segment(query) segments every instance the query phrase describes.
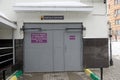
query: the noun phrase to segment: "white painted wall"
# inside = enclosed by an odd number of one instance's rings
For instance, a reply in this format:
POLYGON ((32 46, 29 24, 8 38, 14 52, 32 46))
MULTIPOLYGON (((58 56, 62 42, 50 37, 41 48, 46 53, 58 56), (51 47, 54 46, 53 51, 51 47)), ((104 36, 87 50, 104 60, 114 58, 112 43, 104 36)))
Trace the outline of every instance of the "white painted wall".
POLYGON ((15 2, 14 0, 0 0, 0 12, 1 12, 5 15, 12 21, 16 21, 16 14, 13 9, 13 4, 14 6, 15 2))
POLYGON ((29 2, 41 2, 50 1, 48 2, 52 1, 54 2, 65 1, 81 1, 79 0, 16 0, 14 1, 19 3, 23 2, 21 3, 26 2, 26 3, 29 2))
POLYGON ((79 1, 81 0, 0 0, 0 11, 4 12, 11 20, 17 21, 18 26, 17 31, 16 29, 14 36, 15 34, 15 38, 23 38, 23 33, 24 32, 20 31, 20 29, 23 25, 24 22, 40 23, 45 22, 83 22, 84 25, 87 29, 84 34, 84 38, 107 38, 108 36, 108 30, 107 21, 106 10, 106 6, 103 2, 103 0, 82 0, 80 1, 89 5, 90 5, 94 6, 94 10, 90 13, 76 12, 34 12, 18 13, 16 14, 13 10, 13 7, 11 7, 15 4, 14 3, 32 2, 49 1, 79 1), (44 15, 64 15, 65 19, 63 20, 57 21, 59 20, 55 21, 47 21, 49 20, 45 21, 46 20, 42 21, 41 21, 40 17, 44 15), (17 18, 16 16, 17 15, 17 18))
MULTIPOLYGON (((2 29, 0 28, 0 39, 12 39, 12 29, 2 29)), ((0 26, 1 27, 1 26, 0 26)))
MULTIPOLYGON (((104 16, 99 16, 91 14, 82 14, 69 12, 53 13, 54 12, 50 13, 51 12, 46 13, 42 12, 41 13, 37 12, 39 13, 35 12, 37 13, 26 13, 28 14, 24 13, 19 13, 18 16, 19 21, 20 19, 19 23, 20 22, 35 23, 33 22, 37 23, 52 22, 83 22, 84 26, 85 28, 86 26, 86 31, 84 35, 85 38, 107 38, 108 36, 108 31, 107 22, 107 18, 104 16), (57 15, 55 14, 60 15, 64 15, 65 17, 64 21, 60 20, 62 21, 54 21, 52 20, 53 21, 46 20, 48 21, 44 20, 42 20, 39 18, 43 15, 57 15)), ((23 23, 19 24, 22 25, 22 24, 23 23)), ((20 27, 22 27, 21 25, 20 27)), ((17 38, 17 35, 16 36, 17 38)))

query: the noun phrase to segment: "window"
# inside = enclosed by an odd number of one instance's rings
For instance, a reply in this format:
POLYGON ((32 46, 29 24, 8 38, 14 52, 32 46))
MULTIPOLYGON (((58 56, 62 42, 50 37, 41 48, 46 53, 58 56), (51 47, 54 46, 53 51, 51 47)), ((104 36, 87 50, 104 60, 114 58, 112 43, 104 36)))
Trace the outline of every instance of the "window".
POLYGON ((117 33, 118 36, 120 36, 120 30, 118 30, 117 33))
POLYGON ((120 9, 116 9, 118 10, 115 10, 115 16, 116 16, 120 15, 120 9))
POLYGON ((112 30, 112 41, 117 41, 117 32, 114 30, 112 30))
POLYGON ((120 19, 119 19, 115 21, 116 25, 120 25, 120 19))
POLYGON ((115 0, 115 4, 120 4, 120 0, 115 0))

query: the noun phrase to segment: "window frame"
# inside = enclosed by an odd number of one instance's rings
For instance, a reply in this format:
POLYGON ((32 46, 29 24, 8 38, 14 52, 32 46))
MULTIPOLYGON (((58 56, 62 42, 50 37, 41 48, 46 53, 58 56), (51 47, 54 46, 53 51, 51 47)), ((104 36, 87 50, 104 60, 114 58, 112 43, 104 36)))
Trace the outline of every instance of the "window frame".
POLYGON ((120 9, 116 9, 114 15, 115 13, 115 17, 119 15, 120 15, 120 9))
POLYGON ((120 0, 114 0, 114 3, 115 5, 120 4, 120 0))
POLYGON ((120 19, 116 19, 118 20, 115 20, 115 24, 118 25, 120 25, 120 19))

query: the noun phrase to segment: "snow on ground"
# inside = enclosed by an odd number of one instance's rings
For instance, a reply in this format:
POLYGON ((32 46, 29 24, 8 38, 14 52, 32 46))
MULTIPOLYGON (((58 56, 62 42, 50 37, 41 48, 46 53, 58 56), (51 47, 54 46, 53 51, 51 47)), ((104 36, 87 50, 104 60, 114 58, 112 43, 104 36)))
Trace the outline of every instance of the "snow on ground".
POLYGON ((112 51, 113 55, 120 55, 120 42, 112 42, 112 51))

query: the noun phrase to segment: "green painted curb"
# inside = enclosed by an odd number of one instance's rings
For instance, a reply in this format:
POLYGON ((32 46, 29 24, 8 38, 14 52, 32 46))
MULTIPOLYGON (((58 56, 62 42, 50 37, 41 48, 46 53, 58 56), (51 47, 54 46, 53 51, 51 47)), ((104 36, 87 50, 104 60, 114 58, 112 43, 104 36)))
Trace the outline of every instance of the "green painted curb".
POLYGON ((91 72, 90 76, 92 79, 93 80, 100 80, 100 79, 96 74, 92 73, 91 72))
POLYGON ((21 76, 22 76, 23 72, 20 70, 18 71, 16 71, 14 75, 18 78, 21 76))

